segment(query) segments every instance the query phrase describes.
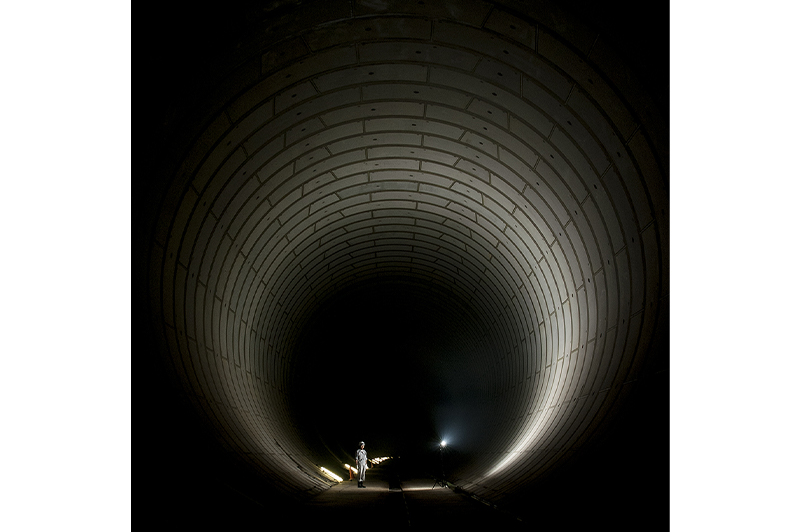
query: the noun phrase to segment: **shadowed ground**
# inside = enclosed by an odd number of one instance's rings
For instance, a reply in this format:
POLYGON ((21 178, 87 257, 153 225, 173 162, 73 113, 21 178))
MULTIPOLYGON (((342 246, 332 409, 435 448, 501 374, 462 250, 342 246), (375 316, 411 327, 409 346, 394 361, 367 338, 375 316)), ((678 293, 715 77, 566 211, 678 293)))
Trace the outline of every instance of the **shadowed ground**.
POLYGON ((434 479, 421 477, 405 471, 391 460, 367 471, 363 489, 358 488, 356 480, 346 480, 312 499, 303 505, 298 522, 311 525, 348 525, 370 527, 387 526, 393 528, 412 527, 491 527, 489 529, 524 529, 523 523, 511 516, 490 507, 470 497, 435 483, 434 479))

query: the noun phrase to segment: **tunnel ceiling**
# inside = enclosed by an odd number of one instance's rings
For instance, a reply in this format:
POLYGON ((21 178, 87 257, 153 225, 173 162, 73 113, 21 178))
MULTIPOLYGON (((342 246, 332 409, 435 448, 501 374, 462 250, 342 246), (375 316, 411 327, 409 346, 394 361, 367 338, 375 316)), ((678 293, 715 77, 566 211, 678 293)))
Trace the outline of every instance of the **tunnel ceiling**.
MULTIPOLYGON (((169 117, 172 164, 161 165, 164 193, 157 197, 149 262, 152 313, 177 382, 227 445, 287 492, 313 492, 329 486, 319 467, 336 461, 307 433, 310 423, 297 413, 298 389, 323 403, 351 388, 359 377, 348 376, 326 389, 320 373, 333 373, 349 349, 365 338, 380 342, 382 333, 419 340, 405 352, 442 393, 432 398, 430 424, 445 432, 449 412, 466 411, 460 435, 471 457, 459 473, 462 487, 487 498, 500 498, 548 471, 595 435, 623 401, 629 384, 656 370, 650 354, 666 323, 668 226, 666 123, 651 99, 603 35, 543 2, 425 2, 279 2, 245 13, 239 32, 224 33, 231 46, 216 48, 192 79, 197 82, 169 117), (350 335, 334 334, 352 324, 350 335)), ((418 408, 425 409, 426 386, 406 385, 418 408)), ((388 362, 372 378, 394 371, 388 362)))

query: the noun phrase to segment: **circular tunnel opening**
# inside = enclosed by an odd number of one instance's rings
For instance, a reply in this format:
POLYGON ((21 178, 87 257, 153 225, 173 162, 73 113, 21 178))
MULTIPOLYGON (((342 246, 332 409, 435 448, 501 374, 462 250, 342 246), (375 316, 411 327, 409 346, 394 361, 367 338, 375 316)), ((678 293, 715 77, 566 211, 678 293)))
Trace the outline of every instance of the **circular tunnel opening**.
MULTIPOLYGON (((456 425, 448 419, 458 417, 453 405, 460 405, 462 412, 479 412, 481 399, 487 397, 487 360, 481 364, 475 319, 453 294, 412 279, 390 277, 375 279, 336 295, 312 317, 302 331, 295 362, 293 393, 296 397, 295 418, 307 425, 306 429, 339 456, 349 456, 354 439, 369 441, 372 454, 379 456, 423 455, 431 443, 441 441, 439 435, 456 431, 456 425)), ((481 434, 462 416, 463 434, 481 434)))
POLYGON ((633 400, 666 374, 668 209, 664 126, 658 112, 603 37, 547 3, 528 11, 511 2, 392 4, 361 2, 288 3, 248 12, 247 32, 221 31, 230 45, 191 76, 207 80, 210 91, 184 87, 189 98, 167 120, 169 153, 154 171, 155 194, 147 200, 145 302, 155 331, 152 342, 171 391, 198 420, 202 435, 280 494, 303 499, 331 486, 319 467, 338 468, 362 439, 379 455, 424 455, 446 438, 457 457, 453 478, 461 488, 485 499, 509 504, 600 438, 633 400))

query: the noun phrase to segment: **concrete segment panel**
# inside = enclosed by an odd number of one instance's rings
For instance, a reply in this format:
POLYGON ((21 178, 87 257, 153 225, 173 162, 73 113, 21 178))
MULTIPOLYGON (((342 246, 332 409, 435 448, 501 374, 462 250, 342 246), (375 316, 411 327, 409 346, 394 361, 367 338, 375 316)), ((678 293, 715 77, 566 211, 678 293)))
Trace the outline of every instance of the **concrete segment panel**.
POLYGON ((348 198, 359 195, 367 195, 372 192, 380 190, 380 184, 370 182, 369 176, 366 174, 355 174, 355 175, 345 178, 340 179, 339 181, 344 181, 348 179, 349 183, 346 188, 343 187, 337 190, 337 195, 341 198, 348 198))
POLYGON ((622 157, 617 162, 618 176, 620 177, 629 196, 636 216, 637 226, 637 232, 651 223, 654 214, 650 202, 648 195, 644 188, 644 183, 642 177, 633 163, 628 157, 622 157))
POLYGON ((645 282, 646 282, 645 299, 649 307, 658 304, 662 296, 662 290, 660 284, 664 274, 661 267, 662 263, 657 238, 656 226, 652 225, 642 232, 641 237, 644 254, 645 282))
POLYGON ((518 96, 521 92, 521 76, 518 70, 505 63, 495 59, 483 57, 479 62, 473 73, 483 77, 493 84, 503 87, 510 92, 518 96))
POLYGON ((527 258, 519 247, 517 247, 515 242, 508 237, 508 233, 502 233, 499 239, 498 250, 502 251, 504 257, 514 258, 513 263, 509 258, 509 274, 514 280, 514 286, 518 288, 524 284, 523 275, 527 277, 531 270, 527 258))
POLYGON ((295 172, 298 172, 314 164, 316 164, 330 156, 330 153, 324 148, 320 148, 310 152, 306 152, 296 159, 295 164, 295 172))
POLYGON ((488 137, 477 134, 468 130, 460 140, 463 143, 483 152, 492 157, 497 159, 499 157, 497 144, 488 138, 488 137))
POLYGON ((335 180, 335 178, 332 173, 325 173, 303 184, 302 191, 303 189, 303 195, 306 195, 323 186, 328 185, 335 180))
POLYGON ((630 263, 629 271, 631 280, 631 295, 629 300, 631 305, 629 311, 631 315, 635 314, 644 308, 646 289, 646 276, 644 260, 643 249, 640 241, 637 241, 636 246, 628 246, 628 255, 630 263))
POLYGON ((602 262, 604 266, 609 264, 617 250, 621 249, 624 245, 624 239, 619 224, 607 195, 603 192, 594 194, 585 200, 581 205, 584 213, 586 214, 587 221, 594 233, 597 240, 600 253, 603 258, 602 262), (608 214, 604 217, 596 205, 602 202, 605 206, 603 210, 608 214))
MULTIPOLYGON (((367 155, 369 159, 394 158, 403 158, 411 160, 417 159, 438 162, 449 166, 455 163, 457 159, 455 156, 435 150, 421 149, 417 147, 385 146, 368 148, 367 155)), ((418 170, 419 163, 407 166, 418 170)))
MULTIPOLYGON (((669 193, 666 187, 666 180, 649 144, 642 131, 638 130, 628 142, 628 147, 643 179, 643 185, 647 192, 647 196, 652 204, 653 214, 657 220, 667 216, 669 201, 669 193)), ((643 228, 647 223, 647 217, 641 214, 639 216, 643 228)))
MULTIPOLYGON (((540 176, 533 170, 533 166, 536 166, 539 159, 536 154, 528 152, 524 148, 517 152, 512 152, 504 148, 500 148, 500 161, 514 172, 513 173, 507 172, 501 175, 505 178, 513 177, 520 183, 535 183, 540 176)), ((519 190, 524 189, 524 184, 520 184, 519 190)))
MULTIPOLYGON (((339 136, 341 128, 332 128, 326 129, 326 126, 319 117, 315 117, 301 121, 295 125, 285 130, 284 134, 286 146, 293 146, 298 144, 305 140, 301 145, 307 148, 311 148, 318 147, 325 144, 324 140, 320 137, 324 135, 329 137, 333 134, 335 139, 339 136), (319 131, 320 135, 313 135, 319 131)), ((359 129, 357 124, 347 124, 351 129, 359 129)), ((352 132, 360 134, 360 130, 352 132)))
MULTIPOLYGON (((598 109, 597 104, 589 99, 587 95, 578 89, 571 93, 567 102, 568 107, 572 112, 581 117, 582 122, 587 130, 594 137, 605 152, 607 159, 614 164, 619 160, 627 155, 624 144, 628 136, 614 127, 607 119, 602 110, 598 109)), ((629 130, 628 135, 633 132, 629 130)))
POLYGON ((533 269, 533 265, 536 264, 536 255, 531 248, 529 235, 524 232, 524 228, 516 224, 509 224, 504 232, 505 237, 513 244, 513 248, 518 250, 515 254, 526 277, 530 275, 533 269))
POLYGON ((480 26, 493 6, 490 2, 479 0, 462 0, 457 3, 435 2, 409 2, 405 0, 384 0, 377 2, 370 0, 356 0, 354 7, 354 15, 358 16, 374 14, 398 14, 419 15, 435 19, 456 20, 475 26, 480 26))
MULTIPOLYGON (((586 249, 588 244, 583 240, 583 236, 574 223, 568 223, 564 228, 563 234, 568 238, 563 243, 569 243, 569 247, 573 250, 574 256, 577 257, 577 263, 571 263, 580 268, 581 281, 587 281, 592 277, 593 269, 589 259, 589 255, 586 249)), ((589 238, 591 238, 591 234, 588 234, 589 238)), ((579 286, 581 283, 575 282, 579 286)))
MULTIPOLYGON (((558 199, 558 205, 557 210, 561 224, 566 224, 570 218, 572 213, 576 212, 579 208, 578 199, 572 191, 571 185, 579 184, 575 187, 585 191, 578 182, 573 172, 563 163, 563 159, 556 157, 555 160, 550 160, 547 162, 540 161, 536 168, 539 175, 546 180, 549 186, 558 199)), ((585 194, 579 198, 586 198, 585 194)))
POLYGON ((553 117, 558 116, 554 107, 550 102, 551 99, 558 103, 566 102, 575 82, 562 73, 559 68, 553 66, 539 54, 513 46, 509 46, 504 51, 504 60, 525 74, 522 80, 522 93, 525 98, 553 117))
MULTIPOLYGON (((327 146, 333 152, 360 147, 375 146, 380 147, 393 146, 412 146, 419 147, 422 143, 422 135, 415 133, 399 133, 377 132, 375 133, 365 134, 343 140, 327 146)), ((367 148, 369 150, 375 148, 367 148)))
POLYGON ((398 61, 419 63, 427 65, 436 64, 469 72, 473 70, 479 59, 476 55, 460 49, 437 45, 426 42, 413 42, 396 41, 392 42, 383 42, 365 43, 360 46, 359 51, 360 60, 364 63, 391 61, 398 61))
MULTIPOLYGON (((225 208, 223 215, 220 219, 220 223, 228 229, 229 234, 235 237, 245 222, 247 217, 252 211, 248 211, 245 207, 249 205, 251 200, 255 197, 258 197, 256 193, 262 186, 256 176, 252 176, 248 179, 246 179, 225 208)), ((230 183, 226 189, 232 189, 230 183)))
POLYGON ((283 131, 295 126, 301 121, 321 114, 325 125, 332 125, 334 121, 325 119, 331 109, 356 105, 360 100, 360 91, 358 87, 352 87, 324 94, 299 104, 293 108, 277 115, 267 126, 273 131, 283 131))
MULTIPOLYGON (((341 108, 322 115, 322 120, 329 125, 359 119, 372 119, 376 117, 388 116, 407 117, 422 117, 424 110, 424 104, 416 102, 370 102, 372 103, 362 104, 341 108)), ((389 127, 388 129, 396 131, 406 129, 411 131, 412 127, 403 128, 389 127)), ((371 131, 367 127, 366 131, 371 131)))
POLYGON ((518 42, 522 45, 529 48, 534 49, 536 42, 536 27, 529 24, 528 22, 500 9, 495 9, 491 13, 483 27, 504 35, 518 42))
MULTIPOLYGON (((540 255, 549 249, 549 243, 555 239, 552 231, 548 225, 548 221, 542 216, 542 212, 530 203, 527 200, 519 203, 517 208, 513 214, 514 220, 520 223, 525 229, 527 234, 532 238, 535 243, 540 255)), ((537 260, 542 259, 539 255, 537 260)))
POLYGON ((320 76, 314 79, 314 84, 322 93, 354 85, 364 85, 372 83, 391 82, 411 82, 424 83, 428 75, 426 66, 422 65, 396 63, 390 64, 362 65, 331 72, 320 76))
POLYGON ((319 94, 316 88, 310 81, 306 81, 295 86, 291 87, 279 94, 275 98, 275 113, 278 114, 296 105, 301 102, 314 97, 319 94))
MULTIPOLYGON (((439 121, 415 118, 391 117, 393 118, 385 118, 369 119, 365 121, 365 129, 367 132, 388 131, 409 131, 456 139, 460 138, 465 133, 463 129, 439 122, 439 121)), ((426 109, 430 109, 429 105, 426 109)))
POLYGON ((509 128, 509 119, 508 112, 482 99, 474 98, 469 105, 467 110, 477 116, 489 121, 502 128, 507 129, 509 128))
POLYGON ((550 133, 543 134, 533 129, 526 123, 516 117, 512 116, 510 122, 510 129, 514 136, 503 140, 502 144, 506 150, 515 154, 519 157, 525 159, 529 166, 534 167, 538 158, 551 152, 551 148, 545 135, 550 133))
POLYGON ((548 244, 552 242, 553 232, 558 230, 562 226, 553 209, 558 208, 560 204, 551 205, 556 200, 552 193, 547 186, 542 185, 541 181, 535 181, 526 188, 523 194, 528 204, 522 204, 522 209, 529 218, 537 221, 537 227, 540 227, 540 231, 548 238, 548 244), (541 220, 541 225, 537 218, 541 220))
POLYGON ((362 86, 363 102, 386 100, 399 101, 416 101, 446 105, 458 108, 465 108, 470 101, 472 96, 446 88, 441 88, 423 84, 411 84, 396 82, 384 84, 374 84, 362 86))
MULTIPOLYGON (((576 233, 580 235, 589 258, 589 262, 593 271, 597 270, 603 266, 603 262, 601 253, 597 246, 595 232, 586 217, 581 212, 573 216, 572 220, 575 226, 576 233)), ((606 237, 606 251, 611 251, 606 237)), ((602 225, 596 229, 602 231, 602 225)), ((585 205, 591 202, 584 202, 585 205)))
POLYGON ((558 259, 562 267, 562 271, 567 288, 565 289, 570 290, 570 286, 578 287, 582 285, 586 282, 588 277, 584 274, 584 266, 580 264, 576 256, 575 251, 566 234, 565 230, 561 230, 557 236, 557 244, 551 246, 551 250, 558 259))
POLYGON ((400 17, 371 17, 367 19, 348 20, 331 25, 317 28, 304 36, 305 40, 312 51, 374 39, 378 40, 397 39, 413 39, 426 40, 430 38, 431 32, 431 22, 422 18, 400 17))
MULTIPOLYGON (((584 199, 588 193, 587 187, 591 183, 596 185, 599 181, 599 174, 588 162, 582 150, 582 146, 590 143, 584 139, 580 148, 575 144, 576 140, 568 137, 567 133, 556 127, 549 139, 560 153, 561 157, 557 155, 554 161, 554 166, 560 168, 560 172, 575 198, 584 199)), ((599 170, 604 171, 605 166, 599 170)))
POLYGON ((539 38, 539 46, 538 51, 545 57, 558 65, 574 80, 596 101, 602 101, 604 111, 610 118, 615 127, 621 131, 623 138, 628 138, 633 132, 636 127, 636 122, 610 87, 606 83, 601 75, 593 70, 584 59, 579 57, 561 42, 546 31, 541 31, 539 38))
POLYGON ((262 54, 261 61, 261 70, 262 74, 267 74, 280 68, 288 66, 294 63, 300 58, 308 54, 309 51, 302 38, 297 37, 283 42, 277 47, 262 54))
MULTIPOLYGON (((618 174, 612 168, 603 177, 603 186, 591 192, 593 196, 597 198, 598 205, 605 220, 618 220, 618 225, 621 229, 625 245, 629 246, 635 243, 639 232, 634 213, 631 207, 627 189, 624 186, 618 174), (607 196, 611 201, 603 201, 607 196)), ((619 248, 615 252, 619 252, 619 248)))

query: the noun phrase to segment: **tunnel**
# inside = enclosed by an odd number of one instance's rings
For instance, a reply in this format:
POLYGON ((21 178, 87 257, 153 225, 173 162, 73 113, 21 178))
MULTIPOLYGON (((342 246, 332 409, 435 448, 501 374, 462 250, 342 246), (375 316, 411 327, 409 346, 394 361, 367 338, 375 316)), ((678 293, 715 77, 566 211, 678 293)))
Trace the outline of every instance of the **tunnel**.
POLYGON ((667 7, 582 2, 310 0, 243 3, 235 7, 198 6, 152 16, 146 92, 144 172, 133 182, 135 211, 135 330, 147 383, 141 403, 148 444, 148 477, 160 485, 155 505, 178 513, 215 507, 221 512, 254 503, 299 504, 336 483, 324 470, 343 472, 359 440, 367 441, 371 456, 390 456, 428 467, 440 440, 448 440, 448 482, 477 499, 525 516, 581 508, 590 517, 606 511, 631 520, 646 508, 651 530, 667 520, 669 333, 669 172, 667 7))

